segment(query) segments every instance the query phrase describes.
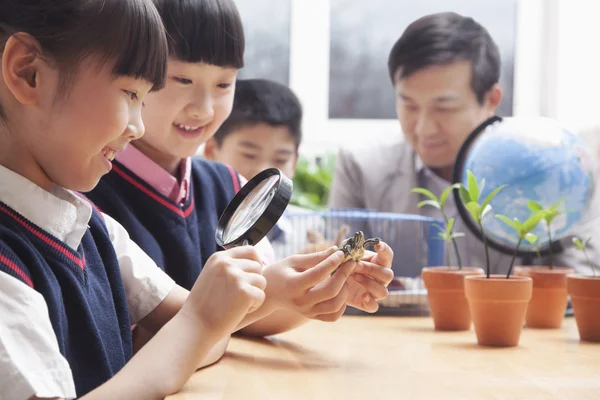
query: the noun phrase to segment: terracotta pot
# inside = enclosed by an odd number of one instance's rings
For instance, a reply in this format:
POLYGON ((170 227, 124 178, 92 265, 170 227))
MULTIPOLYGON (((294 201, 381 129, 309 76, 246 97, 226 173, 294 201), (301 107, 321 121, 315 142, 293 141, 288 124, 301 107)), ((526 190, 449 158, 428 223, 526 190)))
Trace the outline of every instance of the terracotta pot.
POLYGON ((527 313, 525 319, 527 327, 534 328, 560 328, 565 315, 566 308, 568 300, 567 291, 567 276, 575 271, 571 268, 565 267, 553 267, 533 266, 531 267, 514 267, 515 275, 528 276, 532 278, 533 284, 532 297, 527 309, 527 313))
POLYGON ((458 331, 470 329, 471 323, 471 317, 467 300, 464 293, 464 277, 472 275, 484 275, 484 270, 480 268, 470 267, 464 267, 460 270, 456 267, 425 267, 422 271, 422 279, 427 290, 430 312, 434 322, 435 329, 443 331, 458 331))
POLYGON ((567 291, 571 298, 573 309, 579 332, 580 338, 583 341, 600 342, 600 277, 596 277, 577 275, 571 275, 567 277, 567 291))
POLYGON ((484 276, 466 276, 465 281, 465 294, 468 301, 479 345, 488 346, 511 347, 518 345, 528 304, 532 294, 532 277, 520 276, 511 276, 509 280, 503 275, 492 275, 489 279, 484 276))

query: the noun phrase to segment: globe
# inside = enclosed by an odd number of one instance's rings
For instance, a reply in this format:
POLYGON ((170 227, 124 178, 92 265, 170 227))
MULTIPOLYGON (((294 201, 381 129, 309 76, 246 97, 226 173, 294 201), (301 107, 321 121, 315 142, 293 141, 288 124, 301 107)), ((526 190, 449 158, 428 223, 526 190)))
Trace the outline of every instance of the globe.
MULTIPOLYGON (((471 171, 479 183, 485 178, 485 185, 482 191, 480 202, 499 185, 506 185, 491 202, 492 209, 482 220, 483 229, 488 238, 505 248, 514 250, 518 241, 518 235, 516 231, 494 215, 501 214, 512 220, 516 217, 521 223, 533 215, 528 206, 528 200, 533 200, 546 208, 562 200, 560 208, 563 212, 555 218, 550 227, 552 241, 562 239, 572 234, 572 230, 581 219, 583 213, 590 204, 594 189, 594 161, 584 142, 575 134, 566 129, 555 120, 541 117, 510 117, 489 125, 480 135, 466 154, 462 176, 463 184, 467 185, 467 170, 471 171)), ((538 237, 538 241, 532 244, 523 239, 519 250, 534 251, 548 247, 548 226, 543 220, 533 232, 538 237)))

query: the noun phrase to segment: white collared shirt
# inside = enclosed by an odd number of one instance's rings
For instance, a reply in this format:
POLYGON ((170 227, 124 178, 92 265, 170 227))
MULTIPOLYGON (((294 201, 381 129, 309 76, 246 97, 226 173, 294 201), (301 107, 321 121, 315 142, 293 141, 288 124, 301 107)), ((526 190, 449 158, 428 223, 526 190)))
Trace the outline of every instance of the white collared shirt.
MULTIPOLYGON (((44 398, 74 398, 76 394, 72 373, 68 363, 59 350, 57 339, 51 325, 46 303, 41 294, 8 274, 0 272, 0 399, 28 399, 33 396, 44 398)), ((88 228, 88 224, 92 214, 92 208, 90 204, 68 190, 58 187, 49 193, 25 178, 0 165, 0 201, 4 203, 38 226, 76 250, 88 228)), ((131 323, 135 324, 162 302, 174 286, 174 282, 132 241, 123 227, 108 215, 102 214, 118 258, 128 303, 131 323)))

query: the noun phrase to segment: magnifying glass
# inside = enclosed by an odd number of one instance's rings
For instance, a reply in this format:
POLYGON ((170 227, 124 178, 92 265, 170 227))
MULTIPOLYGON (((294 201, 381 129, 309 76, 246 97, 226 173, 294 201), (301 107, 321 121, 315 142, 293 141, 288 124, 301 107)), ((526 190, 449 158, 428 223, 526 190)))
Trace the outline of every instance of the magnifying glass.
POLYGON ((261 172, 247 182, 238 192, 228 205, 220 217, 217 227, 215 237, 217 244, 226 249, 246 245, 254 245, 264 238, 275 225, 285 210, 292 196, 293 182, 288 178, 277 168, 270 168, 261 172))
MULTIPOLYGON (((461 183, 467 186, 467 170, 471 171, 479 183, 485 179, 485 185, 479 199, 483 199, 499 185, 506 185, 491 202, 492 209, 482 221, 485 238, 490 247, 507 254, 514 254, 518 239, 517 232, 493 215, 502 214, 511 220, 516 217, 522 223, 533 214, 528 205, 529 200, 535 201, 545 208, 562 201, 559 209, 563 212, 552 222, 550 242, 545 221, 541 221, 533 232, 539 239, 536 243, 522 242, 517 255, 524 258, 532 258, 562 251, 564 241, 570 234, 572 229, 581 219, 583 212, 589 207, 594 190, 594 163, 585 143, 576 135, 563 127, 557 121, 543 117, 501 117, 493 116, 477 127, 467 138, 458 153, 453 172, 453 183, 461 183)), ((472 233, 483 241, 481 230, 462 202, 458 190, 454 190, 454 199, 461 218, 472 233)))

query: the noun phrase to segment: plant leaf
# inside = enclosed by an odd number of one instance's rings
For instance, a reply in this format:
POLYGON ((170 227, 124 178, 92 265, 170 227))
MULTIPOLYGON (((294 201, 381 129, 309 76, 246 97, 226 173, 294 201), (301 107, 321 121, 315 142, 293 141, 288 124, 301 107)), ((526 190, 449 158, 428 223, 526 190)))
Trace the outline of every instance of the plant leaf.
POLYGON ((535 212, 543 210, 543 207, 537 202, 533 200, 529 200, 527 204, 529 209, 533 212, 535 212))
POLYGON ((507 224, 509 226, 514 228, 513 221, 512 222, 509 218, 505 216, 500 214, 496 214, 496 217, 507 224))
POLYGON ((470 200, 476 202, 480 201, 479 200, 479 196, 480 194, 476 179, 472 172, 469 170, 467 170, 468 178, 467 183, 468 181, 468 191, 470 196, 470 200))
POLYGON ((465 206, 471 201, 470 195, 468 191, 465 186, 461 184, 459 188, 459 192, 460 198, 462 202, 465 206))
POLYGON ((543 218, 546 222, 549 228, 555 218, 560 214, 560 211, 555 209, 550 209, 548 210, 543 210, 542 212, 544 213, 543 218))
POLYGON ((417 187, 419 188, 414 188, 410 191, 413 193, 416 193, 421 194, 436 202, 438 202, 438 198, 430 191, 424 188, 423 188, 417 187))
POLYGON ((541 212, 537 212, 529 218, 524 222, 523 223, 521 229, 521 234, 525 234, 531 232, 539 223, 545 215, 545 214, 542 210, 541 212))
POLYGON ((522 225, 519 220, 515 217, 514 219, 513 217, 513 226, 517 231, 519 235, 520 236, 521 236, 522 230, 522 225))
POLYGON ((531 233, 527 233, 524 238, 530 243, 532 244, 536 242, 537 238, 537 236, 535 234, 531 233))
POLYGON ((550 208, 553 209, 558 209, 558 207, 566 200, 562 199, 564 200, 560 200, 553 204, 550 208))
POLYGON ((440 230, 442 234, 443 233, 445 232, 445 230, 440 224, 436 223, 434 223, 433 226, 434 226, 440 230))
POLYGON ((449 233, 451 233, 455 220, 454 218, 450 218, 448 221, 446 228, 446 232, 449 233))
POLYGON ((461 232, 456 232, 452 234, 452 238, 456 238, 465 236, 465 234, 461 232))
POLYGON ((480 223, 481 219, 480 210, 480 205, 473 201, 469 201, 465 206, 471 215, 475 220, 476 223, 480 223))
POLYGON ((450 194, 454 189, 458 189, 460 188, 460 184, 457 183, 450 186, 443 191, 440 197, 439 202, 442 207, 444 206, 447 199, 450 194))
POLYGON ((481 218, 482 218, 488 213, 492 210, 492 209, 491 205, 487 204, 483 210, 481 214, 481 218))
POLYGON ((507 186, 508 185, 501 185, 495 189, 486 197, 481 205, 482 208, 485 208, 491 201, 503 188, 507 186))
POLYGON ((440 206, 437 201, 431 200, 425 200, 420 202, 419 202, 417 206, 420 208, 426 205, 432 206, 433 207, 439 210, 440 208, 441 210, 440 206))
POLYGON ((587 245, 587 244, 591 239, 591 237, 586 238, 585 240, 581 240, 581 239, 577 237, 573 237, 572 240, 578 250, 584 250, 587 245))

